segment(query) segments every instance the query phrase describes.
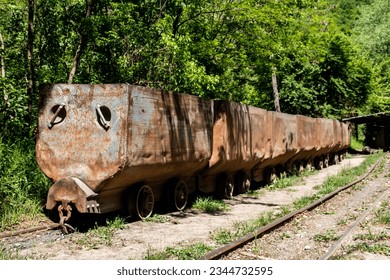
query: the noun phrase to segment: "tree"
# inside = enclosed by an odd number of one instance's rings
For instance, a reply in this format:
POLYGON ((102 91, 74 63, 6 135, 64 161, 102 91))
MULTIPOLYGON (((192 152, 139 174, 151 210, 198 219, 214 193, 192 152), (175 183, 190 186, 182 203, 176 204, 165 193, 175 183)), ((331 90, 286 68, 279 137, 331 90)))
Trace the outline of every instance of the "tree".
POLYGON ((34 20, 35 0, 28 0, 28 27, 27 50, 27 58, 28 66, 27 77, 28 83, 27 87, 28 105, 27 124, 29 130, 32 125, 33 101, 34 97, 35 79, 35 74, 34 51, 34 20))
MULTIPOLYGON (((80 61, 81 55, 85 46, 86 42, 86 35, 82 33, 85 31, 81 28, 80 33, 80 37, 76 52, 74 57, 73 60, 72 66, 69 74, 68 81, 71 84, 73 82, 73 78, 76 72, 78 65, 80 61)), ((91 1, 86 0, 86 12, 85 19, 87 20, 91 15, 94 5, 94 0, 89 0, 91 1)))

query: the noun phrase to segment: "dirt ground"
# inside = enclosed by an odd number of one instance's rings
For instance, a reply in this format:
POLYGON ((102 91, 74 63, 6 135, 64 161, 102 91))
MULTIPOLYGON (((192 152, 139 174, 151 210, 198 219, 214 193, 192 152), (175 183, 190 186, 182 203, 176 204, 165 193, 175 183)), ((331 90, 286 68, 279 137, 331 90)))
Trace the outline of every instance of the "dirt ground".
MULTIPOLYGON (((17 252, 21 256, 28 256, 35 259, 52 259, 111 260, 144 259, 147 254, 164 250, 167 247, 174 247, 184 246, 200 242, 211 245, 215 245, 210 237, 211 233, 222 228, 232 228, 235 222, 256 218, 261 212, 279 208, 284 205, 290 204, 299 197, 311 195, 317 191, 313 188, 324 182, 328 176, 337 174, 343 169, 357 166, 364 160, 364 156, 354 156, 343 161, 339 164, 331 166, 304 179, 303 184, 276 191, 263 190, 258 198, 245 195, 236 196, 233 200, 226 201, 231 210, 217 215, 202 213, 189 209, 181 213, 178 212, 167 214, 167 221, 163 223, 146 222, 140 221, 128 223, 124 229, 116 231, 109 244, 99 244, 90 248, 76 241, 84 238, 85 233, 75 233, 64 236, 57 231, 45 232, 32 239, 25 236, 10 238, 3 240, 6 246, 17 252)), ((299 255, 291 255, 291 258, 299 258, 299 255)), ((294 244, 292 241, 291 247, 292 251, 294 244)), ((310 248, 311 244, 304 245, 310 248)), ((288 258, 281 256, 275 258, 288 258)), ((86 239, 84 244, 89 243, 86 239)), ((267 256, 273 258, 275 256, 267 256)))
POLYGON ((378 223, 375 214, 383 206, 383 202, 390 202, 390 164, 388 160, 382 172, 374 177, 370 177, 352 188, 342 192, 332 199, 312 211, 303 213, 297 218, 278 229, 249 244, 229 255, 226 259, 263 259, 304 260, 327 259, 350 259, 390 260, 390 255, 380 254, 376 252, 366 252, 371 248, 380 246, 387 247, 387 253, 390 247, 390 228, 383 224, 378 223), (344 240, 331 256, 327 257, 327 253, 345 234, 344 240), (362 215, 362 220, 356 223, 356 219, 362 215), (365 246, 365 250, 358 249, 365 246))

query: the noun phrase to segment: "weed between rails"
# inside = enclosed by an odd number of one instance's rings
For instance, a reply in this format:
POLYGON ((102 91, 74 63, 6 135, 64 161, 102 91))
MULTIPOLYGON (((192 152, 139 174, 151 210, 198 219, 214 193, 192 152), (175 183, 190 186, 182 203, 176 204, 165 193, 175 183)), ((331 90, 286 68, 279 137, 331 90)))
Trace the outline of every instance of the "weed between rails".
POLYGON ((112 220, 107 220, 105 226, 101 226, 96 224, 94 228, 90 230, 80 238, 75 240, 75 243, 80 246, 89 250, 93 249, 97 249, 104 245, 107 246, 112 246, 113 237, 116 230, 125 228, 125 224, 124 219, 116 217, 112 220))
POLYGON ((192 206, 192 208, 197 209, 206 213, 212 213, 224 211, 228 211, 230 209, 228 205, 224 202, 220 200, 216 200, 210 197, 198 197, 192 206))
POLYGON ((381 207, 377 210, 375 212, 376 221, 381 224, 388 225, 390 225, 390 203, 386 201, 381 203, 381 207))
POLYGON ((164 251, 158 252, 154 252, 150 249, 148 249, 147 254, 145 258, 147 260, 164 260, 168 259, 183 260, 196 260, 202 257, 208 252, 213 249, 211 246, 206 245, 202 243, 197 243, 186 247, 181 248, 167 247, 164 251))

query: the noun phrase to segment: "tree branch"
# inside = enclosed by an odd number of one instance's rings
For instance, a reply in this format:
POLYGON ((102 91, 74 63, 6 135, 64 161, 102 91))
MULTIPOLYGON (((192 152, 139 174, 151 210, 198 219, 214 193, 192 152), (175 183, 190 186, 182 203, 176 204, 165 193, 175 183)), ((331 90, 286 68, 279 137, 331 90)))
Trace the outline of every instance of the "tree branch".
MULTIPOLYGON (((68 78, 68 83, 71 84, 73 83, 73 79, 80 61, 81 56, 83 51, 86 40, 86 39, 82 32, 80 32, 79 44, 78 45, 75 55, 73 59, 72 65, 68 78)), ((85 19, 89 18, 92 12, 92 9, 94 4, 94 0, 91 0, 89 4, 87 0, 86 0, 86 4, 87 8, 85 19)))

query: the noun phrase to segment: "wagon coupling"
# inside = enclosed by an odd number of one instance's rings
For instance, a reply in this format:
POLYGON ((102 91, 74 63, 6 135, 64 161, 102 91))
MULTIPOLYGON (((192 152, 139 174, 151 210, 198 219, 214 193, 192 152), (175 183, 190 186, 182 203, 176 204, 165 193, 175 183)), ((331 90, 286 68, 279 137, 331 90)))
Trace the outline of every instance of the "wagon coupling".
POLYGON ((59 226, 63 234, 68 234, 68 228, 72 231, 74 231, 74 228, 65 222, 66 222, 70 219, 71 215, 72 208, 67 202, 63 202, 61 206, 60 204, 57 209, 58 209, 59 215, 59 226))

